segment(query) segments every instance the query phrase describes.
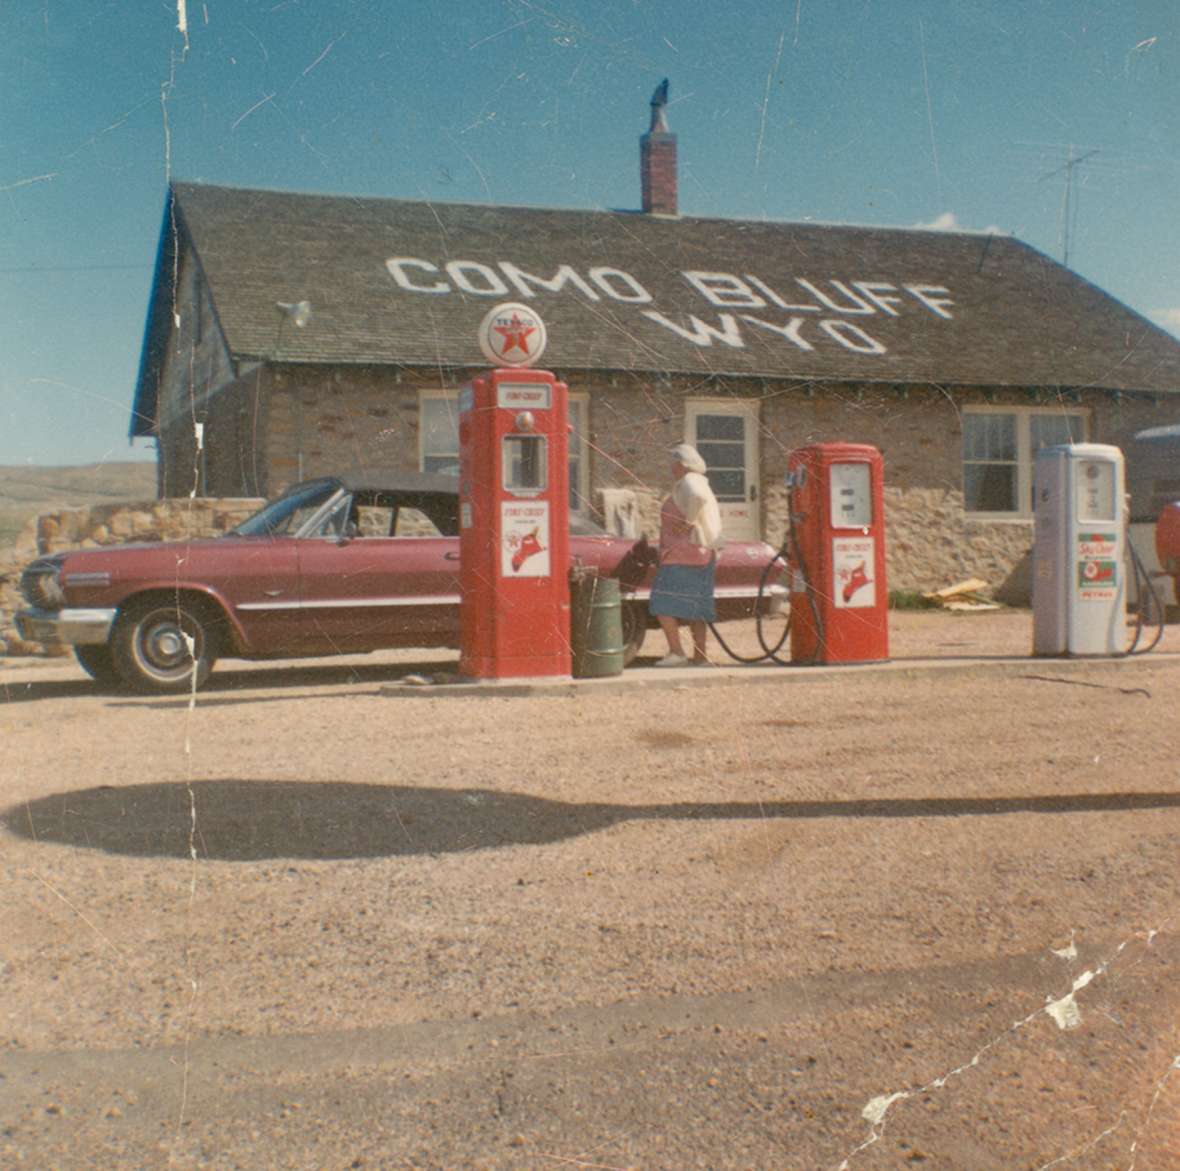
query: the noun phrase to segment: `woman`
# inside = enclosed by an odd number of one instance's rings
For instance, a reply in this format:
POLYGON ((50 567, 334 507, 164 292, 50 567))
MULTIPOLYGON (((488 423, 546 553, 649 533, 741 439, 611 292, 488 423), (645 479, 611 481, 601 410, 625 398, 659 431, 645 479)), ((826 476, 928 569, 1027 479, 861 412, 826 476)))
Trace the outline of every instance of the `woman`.
POLYGON ((668 654, 656 664, 664 668, 689 665, 681 639, 680 621, 688 620, 693 640, 692 666, 706 664, 707 624, 715 619, 714 596, 714 574, 716 554, 722 543, 720 509, 707 478, 705 462, 694 447, 684 442, 672 448, 674 488, 661 507, 660 566, 653 584, 649 607, 658 620, 668 642, 668 654))

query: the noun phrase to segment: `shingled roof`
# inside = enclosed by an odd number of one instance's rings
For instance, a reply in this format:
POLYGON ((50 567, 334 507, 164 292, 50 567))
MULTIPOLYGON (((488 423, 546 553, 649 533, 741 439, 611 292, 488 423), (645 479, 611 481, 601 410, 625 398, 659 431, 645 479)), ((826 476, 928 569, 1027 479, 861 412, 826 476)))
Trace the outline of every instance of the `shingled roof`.
POLYGON ((570 376, 582 370, 744 375, 786 379, 1087 388, 1173 393, 1180 389, 1180 342, 1095 286, 1014 237, 957 232, 654 216, 634 213, 416 202, 241 189, 178 182, 171 185, 136 403, 140 430, 150 429, 160 352, 171 325, 173 261, 177 242, 191 246, 204 273, 227 344, 235 361, 467 366, 486 366, 476 340, 477 325, 492 304, 526 300, 545 318, 550 338, 542 364, 570 376), (279 350, 277 303, 303 300, 314 306, 308 327, 283 331, 279 350))

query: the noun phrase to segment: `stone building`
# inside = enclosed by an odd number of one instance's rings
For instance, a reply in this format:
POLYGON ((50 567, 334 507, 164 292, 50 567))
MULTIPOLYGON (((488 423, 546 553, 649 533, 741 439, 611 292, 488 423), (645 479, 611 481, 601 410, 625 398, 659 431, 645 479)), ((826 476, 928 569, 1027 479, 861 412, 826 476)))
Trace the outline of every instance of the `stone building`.
POLYGON ((655 502, 669 481, 667 448, 687 438, 706 454, 730 535, 780 541, 785 525, 784 473, 789 450, 808 442, 839 439, 875 444, 885 454, 890 585, 917 588, 976 574, 1000 585, 1026 553, 1031 540, 1031 468, 1037 446, 1071 438, 1122 444, 1142 428, 1170 421, 1180 381, 1180 343, 1129 308, 1019 240, 1001 235, 840 225, 694 218, 677 214, 676 143, 659 112, 641 143, 642 212, 621 212, 433 203, 241 189, 177 182, 169 188, 131 431, 157 437, 160 495, 272 496, 300 478, 370 464, 432 471, 456 469, 458 389, 485 366, 475 335, 491 305, 525 300, 539 311, 550 331, 543 363, 571 386, 571 502, 594 515, 622 489, 632 491, 645 528, 655 531, 655 502))

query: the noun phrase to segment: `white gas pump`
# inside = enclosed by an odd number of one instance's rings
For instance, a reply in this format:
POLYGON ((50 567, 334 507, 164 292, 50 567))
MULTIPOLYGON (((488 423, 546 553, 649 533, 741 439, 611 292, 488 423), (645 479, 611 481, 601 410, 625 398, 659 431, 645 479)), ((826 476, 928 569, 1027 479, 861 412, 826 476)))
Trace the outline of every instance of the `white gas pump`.
POLYGON ((1043 448, 1037 452, 1034 473, 1033 618, 1033 655, 1107 656, 1127 653, 1125 556, 1126 532, 1124 459, 1118 447, 1096 444, 1068 444, 1043 448))

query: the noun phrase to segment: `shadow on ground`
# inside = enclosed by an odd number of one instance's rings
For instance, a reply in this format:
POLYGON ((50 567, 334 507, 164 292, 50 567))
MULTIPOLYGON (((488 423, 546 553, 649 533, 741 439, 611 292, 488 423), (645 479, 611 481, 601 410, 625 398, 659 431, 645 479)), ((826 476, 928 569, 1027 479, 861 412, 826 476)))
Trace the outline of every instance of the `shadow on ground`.
POLYGON ((0 707, 6 704, 60 698, 92 696, 101 694, 101 689, 93 681, 80 679, 76 680, 13 681, 0 678, 0 707))
MULTIPOLYGON (((257 701, 256 691, 272 689, 289 690, 302 687, 389 683, 411 674, 430 675, 455 668, 454 662, 433 660, 400 663, 344 664, 328 660, 323 663, 262 667, 217 669, 197 694, 196 703, 200 706, 220 706, 257 701)), ((7 681, 0 677, 0 704, 75 697, 92 697, 112 705, 154 706, 164 708, 187 708, 192 700, 188 692, 171 695, 139 695, 127 689, 98 683, 89 679, 7 681)))
POLYGON ((1025 813, 1059 815, 1180 808, 1179 793, 1121 793, 999 798, 922 798, 883 800, 676 803, 661 805, 575 804, 510 792, 336 783, 220 779, 117 787, 106 786, 54 795, 10 808, 0 815, 0 823, 21 838, 126 855, 186 859, 193 853, 206 860, 336 859, 443 854, 518 845, 541 845, 567 839, 631 820, 762 820, 766 819, 975 817, 1025 813))

